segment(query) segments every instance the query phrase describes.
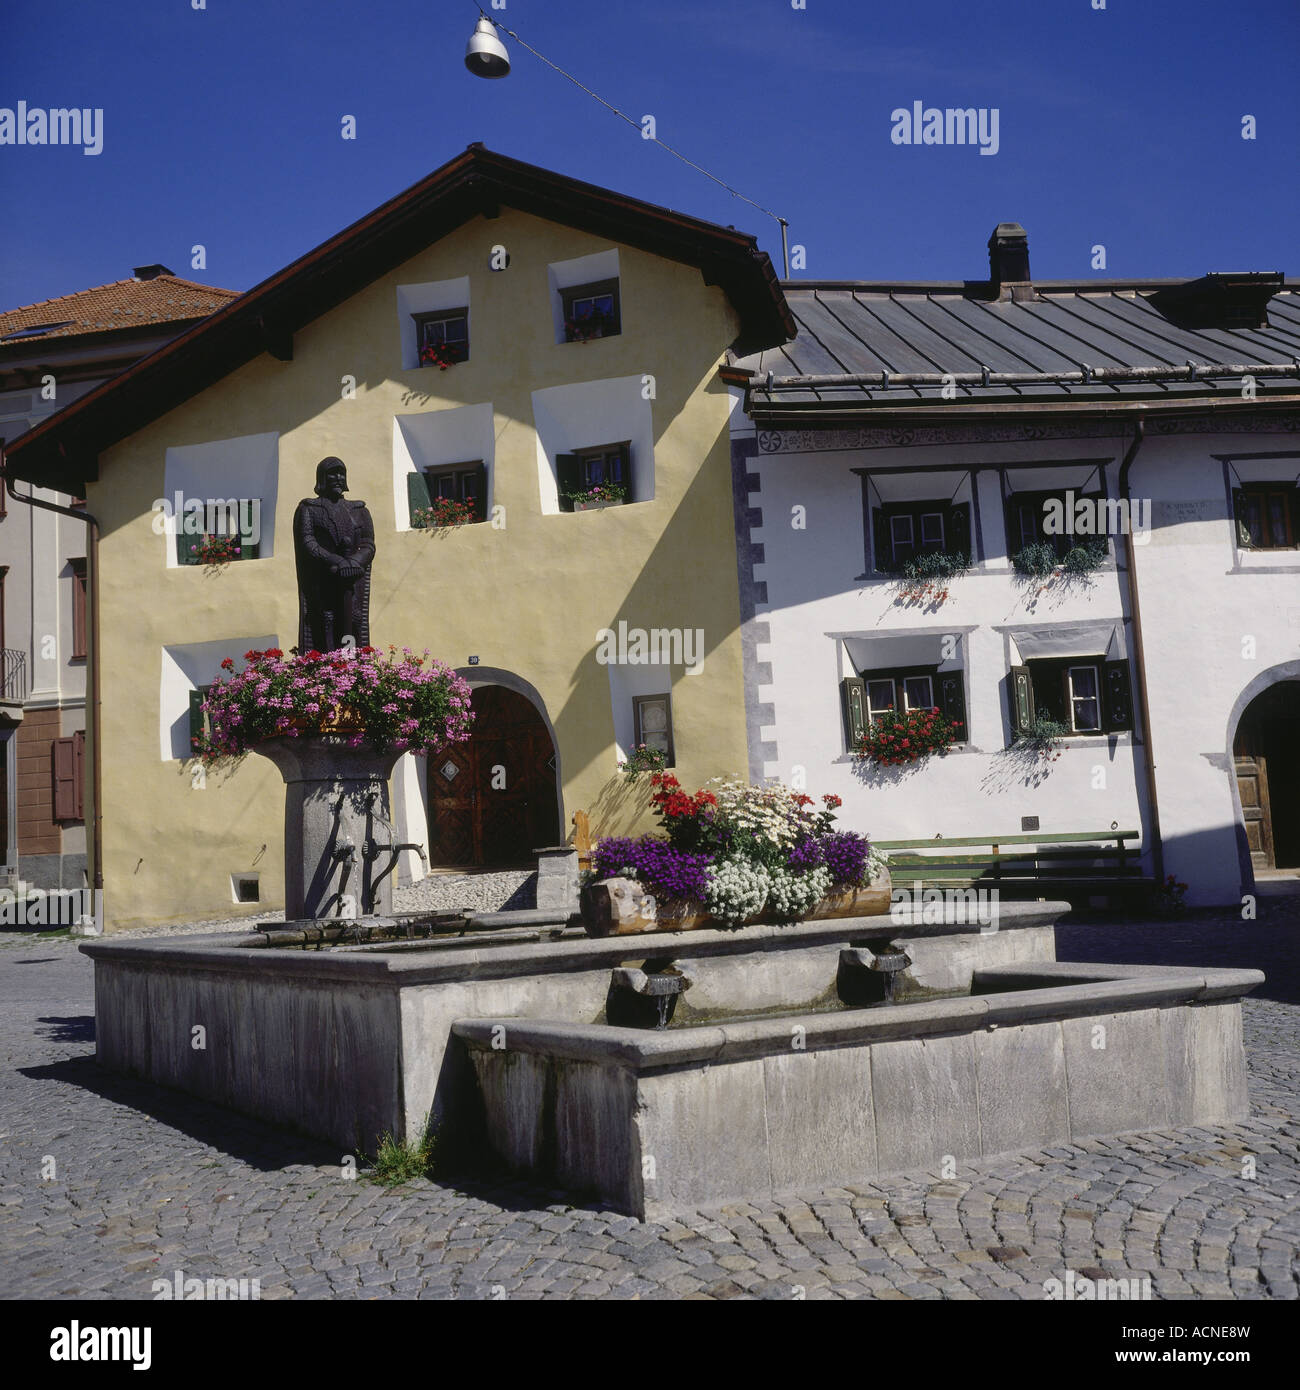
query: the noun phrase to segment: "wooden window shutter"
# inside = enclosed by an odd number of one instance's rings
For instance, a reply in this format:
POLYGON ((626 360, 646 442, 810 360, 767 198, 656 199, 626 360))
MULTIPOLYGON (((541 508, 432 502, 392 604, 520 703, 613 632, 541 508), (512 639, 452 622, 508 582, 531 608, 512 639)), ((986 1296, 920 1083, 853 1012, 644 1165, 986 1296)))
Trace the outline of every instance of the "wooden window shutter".
POLYGON ((1103 729, 1107 732, 1133 729, 1130 665, 1127 660, 1104 662, 1102 666, 1102 711, 1103 729))
POLYGON ((860 677, 849 677, 842 680, 841 685, 846 738, 851 751, 856 748, 867 727, 867 711, 865 685, 860 677))
POLYGON ((193 751, 195 741, 203 734, 205 727, 205 717, 202 704, 207 692, 203 689, 195 689, 190 692, 189 699, 189 725, 190 747, 193 751))
POLYGON ((486 464, 480 462, 473 470, 471 475, 466 481, 467 496, 473 500, 475 519, 479 521, 487 520, 487 507, 488 485, 486 464))
POLYGON ((1243 489, 1235 487, 1232 491, 1233 511, 1237 546, 1244 548, 1250 548, 1252 543, 1246 517, 1245 494, 1243 489))
POLYGON ((967 728, 963 673, 959 670, 943 672, 937 676, 937 695, 940 711, 958 727, 957 737, 960 742, 967 742, 970 734, 967 728))
POLYGON ((973 559, 970 504, 962 503, 945 508, 945 550, 949 553, 962 552, 973 559))
POLYGON ((54 804, 53 818, 57 821, 76 821, 79 817, 76 750, 74 736, 52 739, 53 800, 54 804))
POLYGON ((1032 683, 1028 666, 1011 666, 1008 679, 1008 687, 1010 698, 1011 723, 1013 736, 1017 736, 1025 732, 1033 722, 1035 717, 1035 705, 1032 683))
POLYGON ((892 543, 890 532, 888 515, 883 507, 872 508, 873 567, 878 572, 892 572, 894 568, 892 543))
POLYGON ((424 474, 417 470, 406 474, 409 512, 408 519, 411 526, 417 527, 421 524, 417 521, 416 514, 419 509, 429 507, 432 503, 428 482, 424 474))
POLYGON ((70 561, 73 573, 73 648, 72 657, 77 658, 87 657, 87 579, 86 560, 82 558, 70 561))
POLYGON ((200 545, 202 539, 202 535, 185 533, 182 529, 184 517, 180 513, 176 517, 177 530, 176 535, 177 559, 179 565, 194 565, 200 563, 190 550, 190 545, 200 545))
POLYGON ((583 486, 582 461, 580 455, 569 453, 556 455, 556 471, 560 510, 568 512, 573 512, 573 502, 565 493, 581 491, 583 486))
MULTIPOLYGON (((247 528, 243 525, 242 514, 239 523, 240 560, 258 558, 260 547, 260 524, 258 530, 258 539, 253 539, 253 527, 251 523, 247 528)), ((259 514, 258 521, 260 522, 260 505, 258 509, 259 514)))
POLYGON ((73 736, 75 800, 75 820, 84 821, 85 789, 85 731, 77 731, 73 736))

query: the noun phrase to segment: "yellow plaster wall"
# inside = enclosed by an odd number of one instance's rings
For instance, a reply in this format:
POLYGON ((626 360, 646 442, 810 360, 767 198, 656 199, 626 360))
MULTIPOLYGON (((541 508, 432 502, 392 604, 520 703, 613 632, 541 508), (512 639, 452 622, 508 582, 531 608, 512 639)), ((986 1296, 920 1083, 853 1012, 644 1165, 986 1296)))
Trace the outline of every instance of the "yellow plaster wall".
MULTIPOLYGON (((159 757, 159 696, 162 647, 227 638, 237 659, 251 636, 275 631, 284 650, 297 641, 297 605, 291 524, 296 501, 311 494, 317 460, 336 454, 348 464, 350 495, 367 501, 378 534, 371 603, 371 641, 425 648, 457 668, 471 653, 532 683, 544 700, 560 745, 565 820, 587 808, 596 833, 652 828, 638 795, 617 780, 607 671, 595 661, 596 632, 623 619, 633 626, 704 629, 706 665, 697 677, 674 671, 673 698, 678 775, 688 786, 747 765, 728 435, 728 396, 715 371, 738 326, 722 291, 704 285, 700 271, 620 245, 622 335, 586 344, 555 344, 546 265, 607 249, 611 243, 509 209, 493 220, 478 217, 299 332, 288 364, 263 355, 103 454, 88 502, 101 521, 105 909, 108 928, 234 915, 228 876, 255 866, 261 873, 263 908, 282 904, 283 792, 278 772, 255 755, 196 789, 189 766, 159 757), (541 515, 531 391, 548 387, 646 373, 654 374, 655 500, 587 514, 541 515), (278 431, 280 472, 273 558, 236 563, 213 575, 200 567, 165 568, 167 540, 153 531, 151 503, 163 495, 167 448, 278 431), (504 530, 480 523, 446 534, 394 530, 393 416, 485 401, 492 402, 496 435, 493 502, 506 508, 504 530), (471 281, 471 359, 448 370, 402 370, 395 287, 464 276, 471 281), (500 243, 511 252, 507 271, 489 271, 489 251, 500 243), (356 399, 342 399, 343 376, 356 377, 356 399)), ((228 495, 214 477, 211 496, 228 495)))

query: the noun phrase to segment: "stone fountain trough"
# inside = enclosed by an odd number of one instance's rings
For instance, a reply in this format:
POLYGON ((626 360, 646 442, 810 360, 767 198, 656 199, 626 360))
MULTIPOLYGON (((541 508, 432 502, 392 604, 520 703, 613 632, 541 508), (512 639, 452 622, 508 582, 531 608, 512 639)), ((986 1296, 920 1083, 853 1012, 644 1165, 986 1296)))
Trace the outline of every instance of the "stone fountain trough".
POLYGON ((885 1007, 763 1018, 653 1031, 556 1021, 486 1018, 458 1021, 453 1030, 471 1052, 492 1149, 511 1165, 641 1218, 658 1219, 699 1206, 864 1181, 884 1173, 1129 1131, 1229 1122, 1248 1114, 1239 997, 1264 979, 1259 971, 1052 963, 975 968, 970 995, 885 1007))

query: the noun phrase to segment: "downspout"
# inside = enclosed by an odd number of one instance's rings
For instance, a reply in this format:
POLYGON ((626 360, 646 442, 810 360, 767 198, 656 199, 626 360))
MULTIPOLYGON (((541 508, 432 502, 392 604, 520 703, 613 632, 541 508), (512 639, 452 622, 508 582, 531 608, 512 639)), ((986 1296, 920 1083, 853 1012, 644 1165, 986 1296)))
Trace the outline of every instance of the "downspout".
MULTIPOLYGON (((1150 811, 1150 830, 1153 873, 1157 884, 1164 881, 1163 847, 1160 828, 1151 718, 1149 704, 1145 657, 1136 572, 1133 529, 1130 523, 1124 530, 1128 594, 1132 626, 1133 651, 1143 735, 1144 759, 1150 811)), ((1134 437, 1122 462, 1119 474, 1119 496, 1125 503, 1129 502, 1129 473, 1145 437, 1145 419, 1139 416, 1135 423, 1134 437)), ((1131 507, 1126 505, 1125 512, 1131 517, 1131 507)))
MULTIPOLYGON (((102 787, 99 594, 98 549, 100 530, 97 519, 85 509, 74 509, 18 492, 4 465, 4 441, 0 438, 0 475, 8 496, 19 502, 80 521, 88 526, 87 565, 89 648, 88 661, 90 685, 87 695, 90 708, 92 755, 92 822, 91 851, 94 865, 92 887, 95 891, 95 909, 98 917, 102 912, 103 873, 102 868, 102 787)), ((103 930, 102 915, 97 924, 103 930)))

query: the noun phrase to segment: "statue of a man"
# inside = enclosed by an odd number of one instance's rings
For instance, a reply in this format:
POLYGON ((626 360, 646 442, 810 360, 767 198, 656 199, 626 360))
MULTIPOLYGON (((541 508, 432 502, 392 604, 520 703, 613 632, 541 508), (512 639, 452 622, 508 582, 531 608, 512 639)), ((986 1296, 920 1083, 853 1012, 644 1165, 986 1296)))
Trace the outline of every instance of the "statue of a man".
POLYGON ((346 645, 350 636, 359 648, 369 644, 369 607, 370 571, 375 552, 374 525, 364 501, 344 499, 348 481, 344 463, 336 457, 328 457, 318 463, 314 499, 301 500, 294 514, 294 536, 300 608, 299 651, 333 651, 346 645))

